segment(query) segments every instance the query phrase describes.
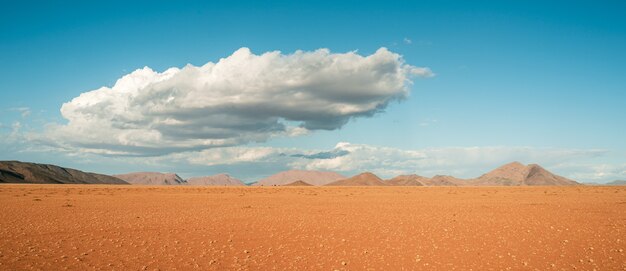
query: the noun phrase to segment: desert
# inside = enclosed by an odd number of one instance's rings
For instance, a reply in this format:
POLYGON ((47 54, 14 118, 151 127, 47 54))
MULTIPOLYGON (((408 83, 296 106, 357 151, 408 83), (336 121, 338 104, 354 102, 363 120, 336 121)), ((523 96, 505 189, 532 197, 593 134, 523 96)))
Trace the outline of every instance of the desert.
POLYGON ((365 187, 331 186, 227 187, 185 186, 74 185, 2 184, 0 190, 0 270, 168 270, 179 269, 224 270, 592 270, 624 270, 626 266, 625 238, 626 226, 626 188, 622 186, 549 186, 475 187, 373 186, 365 187))
POLYGON ((249 1, 57 1, 3 1, 0 10, 0 150, 0 271, 43 270, 193 270, 240 271, 298 270, 327 271, 403 270, 462 271, 519 270, 626 271, 626 1, 249 1))

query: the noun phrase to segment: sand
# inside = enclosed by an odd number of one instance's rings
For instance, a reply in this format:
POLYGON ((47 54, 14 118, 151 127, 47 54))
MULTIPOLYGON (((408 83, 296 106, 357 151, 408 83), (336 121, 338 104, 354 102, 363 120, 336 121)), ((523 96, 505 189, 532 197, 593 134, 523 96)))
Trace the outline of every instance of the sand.
POLYGON ((626 270, 626 187, 287 187, 175 187, 80 185, 0 185, 0 270, 90 270, 94 269, 139 270, 199 269, 208 270, 559 270, 626 270))

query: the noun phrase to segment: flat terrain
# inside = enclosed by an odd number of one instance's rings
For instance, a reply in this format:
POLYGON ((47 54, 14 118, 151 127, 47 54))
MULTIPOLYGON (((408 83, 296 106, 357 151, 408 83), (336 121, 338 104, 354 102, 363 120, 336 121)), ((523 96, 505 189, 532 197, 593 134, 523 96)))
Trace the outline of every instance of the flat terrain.
POLYGON ((73 269, 162 270, 199 268, 205 270, 534 270, 626 270, 626 187, 291 187, 180 187, 81 185, 0 185, 0 270, 42 269, 46 270, 73 269))

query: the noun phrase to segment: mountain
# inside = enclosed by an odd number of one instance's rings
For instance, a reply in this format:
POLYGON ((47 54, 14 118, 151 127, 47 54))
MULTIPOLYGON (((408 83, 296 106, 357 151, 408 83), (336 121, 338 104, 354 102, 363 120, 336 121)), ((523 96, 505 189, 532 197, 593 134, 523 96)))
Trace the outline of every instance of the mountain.
POLYGON ((428 178, 412 174, 414 175, 400 175, 391 179, 386 181, 387 185, 398 186, 424 186, 424 182, 430 179, 428 178))
POLYGON ((66 168, 53 165, 31 163, 15 161, 0 161, 0 183, 27 183, 50 184, 129 184, 121 179, 106 175, 85 172, 74 169, 66 168))
POLYGON ((346 177, 334 172, 315 171, 305 170, 288 170, 270 176, 261 180, 254 184, 256 186, 264 186, 283 185, 291 183, 300 180, 309 184, 317 186, 325 185, 332 182, 346 178, 346 177))
POLYGON ((127 174, 113 175, 113 176, 123 180, 131 184, 136 185, 182 185, 187 184, 186 181, 174 173, 145 172, 136 172, 127 174))
POLYGON ((431 178, 424 177, 417 175, 401 175, 387 181, 386 184, 397 186, 413 186, 417 185, 430 186, 549 186, 572 185, 579 185, 579 183, 561 176, 556 175, 548 171, 536 164, 524 165, 518 162, 513 162, 495 169, 475 179, 462 179, 451 176, 441 175, 437 175, 431 178))
POLYGON ((387 184, 381 179, 377 176, 370 172, 367 172, 345 179, 340 180, 327 184, 329 186, 386 186, 387 184))
POLYGON ((288 184, 283 185, 285 186, 312 186, 312 185, 303 181, 299 180, 288 184))
MULTIPOLYGON (((524 165, 518 162, 513 162, 495 169, 477 178, 465 180, 451 176, 439 175, 429 178, 417 175, 401 175, 389 180, 384 181, 372 173, 367 172, 348 178, 334 172, 298 170, 291 170, 278 173, 261 180, 253 185, 260 186, 289 185, 294 186, 316 185, 347 186, 498 186, 546 186, 581 185, 575 181, 553 174, 537 164, 524 165)), ((0 183, 25 183, 90 184, 133 184, 156 185, 195 185, 218 186, 241 186, 245 184, 241 181, 226 174, 220 174, 212 176, 196 177, 185 180, 173 173, 139 172, 109 176, 100 174, 83 172, 75 169, 65 168, 53 165, 30 163, 15 161, 0 161, 0 183)), ((614 181, 605 185, 626 185, 626 181, 614 181)))
POLYGON ((605 185, 614 186, 626 186, 626 180, 617 180, 610 182, 605 184, 605 185))
POLYGON ((389 185, 398 186, 462 186, 466 184, 466 180, 456 178, 451 176, 441 175, 437 175, 431 178, 429 178, 417 175, 400 175, 385 182, 389 185))
POLYGON ((186 180, 187 184, 190 185, 213 186, 243 186, 245 185, 242 181, 231 176, 227 174, 216 174, 218 175, 199 177, 193 177, 186 180))
POLYGON ((452 176, 444 175, 437 175, 429 179, 427 179, 422 183, 426 186, 463 186, 467 185, 467 181, 466 180, 457 178, 452 176))
POLYGON ((556 175, 535 164, 524 165, 518 162, 513 162, 502 166, 473 180, 469 181, 469 185, 486 186, 538 186, 571 185, 579 185, 579 183, 561 176, 556 175))

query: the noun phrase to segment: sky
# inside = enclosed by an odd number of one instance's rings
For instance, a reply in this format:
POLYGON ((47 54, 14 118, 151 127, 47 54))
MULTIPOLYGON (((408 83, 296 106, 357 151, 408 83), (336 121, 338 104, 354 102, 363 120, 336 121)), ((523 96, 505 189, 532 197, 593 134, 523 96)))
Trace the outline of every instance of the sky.
POLYGON ((211 175, 226 172, 249 183, 285 169, 332 170, 348 176, 368 170, 385 178, 401 174, 446 175, 473 178, 507 162, 538 163, 554 173, 580 181, 601 183, 626 178, 626 36, 626 3, 620 1, 165 1, 15 1, 2 3, 0 18, 0 159, 45 163, 108 174, 142 171, 175 172, 184 177, 211 175))

